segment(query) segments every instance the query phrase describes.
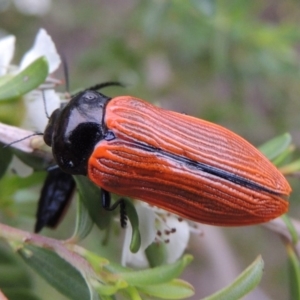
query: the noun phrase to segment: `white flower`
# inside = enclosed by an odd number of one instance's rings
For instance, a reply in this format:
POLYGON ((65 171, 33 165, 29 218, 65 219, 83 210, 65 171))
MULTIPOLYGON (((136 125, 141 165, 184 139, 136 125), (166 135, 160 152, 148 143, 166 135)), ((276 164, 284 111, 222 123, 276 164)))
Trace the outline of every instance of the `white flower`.
MULTIPOLYGON (((0 76, 15 74, 23 70, 38 58, 44 56, 48 62, 49 70, 49 74, 53 73, 59 66, 61 62, 59 55, 51 38, 44 29, 40 29, 36 36, 34 44, 30 50, 26 53, 21 60, 19 67, 15 66, 16 67, 11 66, 11 61, 13 57, 15 49, 15 37, 11 35, 0 40, 0 76)), ((39 90, 35 90, 27 94, 23 97, 27 113, 22 127, 40 132, 43 132, 48 121, 45 111, 46 108, 48 114, 60 106, 60 97, 54 90, 54 84, 50 83, 44 93, 47 108, 44 107, 43 96, 42 92, 39 90)))
MULTIPOLYGON (((25 120, 23 122, 23 127, 27 129, 34 130, 39 132, 43 132, 48 122, 47 113, 49 116, 54 110, 60 106, 60 99, 59 95, 55 92, 53 83, 52 88, 48 88, 44 92, 44 96, 42 91, 36 90, 29 93, 24 96, 24 101, 27 112, 25 120), (43 97, 45 97, 45 105, 44 101, 43 97), (45 109, 47 111, 46 115, 45 109)), ((20 70, 24 69, 39 57, 44 56, 47 60, 50 74, 57 70, 61 62, 59 55, 53 42, 51 38, 44 29, 40 29, 37 35, 33 46, 23 57, 20 64, 20 70)))
MULTIPOLYGON (((44 29, 40 29, 36 36, 34 44, 32 48, 25 54, 21 60, 20 66, 16 68, 15 72, 21 71, 27 67, 31 63, 38 58, 42 56, 46 57, 49 67, 49 74, 53 73, 59 66, 61 61, 56 49, 55 45, 50 37, 44 29)), ((10 73, 11 63, 15 50, 15 44, 16 38, 12 35, 10 35, 1 39, 0 40, 0 76, 2 76, 10 73)))
POLYGON ((166 243, 167 254, 166 261, 168 263, 174 262, 181 257, 183 253, 187 247, 190 237, 190 227, 188 222, 184 220, 173 215, 169 214, 166 218, 165 223, 161 223, 160 229, 162 241, 166 243))
MULTIPOLYGON (((44 56, 48 62, 49 74, 53 73, 59 66, 61 61, 54 44, 51 38, 44 29, 40 29, 36 36, 34 44, 30 50, 21 58, 20 66, 12 66, 11 61, 13 57, 15 49, 15 37, 11 35, 0 40, 0 76, 8 76, 16 74, 20 72, 28 66, 34 61, 40 57, 44 56)), ((34 90, 23 96, 26 112, 22 125, 24 128, 40 132, 44 132, 45 126, 47 125, 48 121, 45 109, 49 115, 54 110, 60 106, 60 97, 54 90, 54 84, 51 80, 47 85, 47 90, 44 91, 45 100, 46 104, 46 108, 44 107, 43 94, 41 90, 34 90)), ((16 162, 13 167, 19 175, 28 175, 28 170, 24 171, 24 165, 21 169, 16 162)), ((15 162, 18 159, 14 159, 15 162)))
POLYGON ((195 229, 191 228, 188 222, 161 209, 152 207, 142 202, 137 202, 135 205, 139 218, 139 227, 141 235, 141 247, 137 253, 131 253, 129 247, 131 238, 132 230, 130 223, 128 225, 125 235, 122 257, 122 265, 130 265, 138 267, 148 267, 149 265, 145 253, 145 249, 153 242, 164 244, 166 252, 166 263, 171 263, 179 259, 185 250, 188 244, 191 232, 195 231, 195 229))
POLYGON ((55 45, 52 40, 50 36, 47 33, 45 29, 40 29, 36 36, 35 41, 33 46, 23 57, 20 64, 20 69, 22 70, 24 69, 33 62, 33 61, 42 56, 46 57, 49 67, 49 74, 53 73, 59 66, 61 62, 59 55, 57 52, 55 45))

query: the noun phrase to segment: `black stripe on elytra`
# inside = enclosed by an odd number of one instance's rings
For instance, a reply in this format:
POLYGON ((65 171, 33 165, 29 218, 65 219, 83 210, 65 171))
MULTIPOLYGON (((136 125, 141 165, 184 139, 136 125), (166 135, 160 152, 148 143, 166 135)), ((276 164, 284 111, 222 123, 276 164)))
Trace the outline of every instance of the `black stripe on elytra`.
MULTIPOLYGON (((192 160, 183 156, 174 154, 155 147, 137 142, 133 142, 135 146, 140 149, 148 152, 152 152, 165 157, 175 160, 176 162, 180 162, 190 167, 206 173, 223 179, 232 182, 241 186, 246 187, 252 190, 267 192, 267 193, 280 196, 281 194, 263 186, 252 181, 248 179, 242 177, 238 175, 203 163, 192 160)), ((131 143, 131 147, 133 146, 131 143)))

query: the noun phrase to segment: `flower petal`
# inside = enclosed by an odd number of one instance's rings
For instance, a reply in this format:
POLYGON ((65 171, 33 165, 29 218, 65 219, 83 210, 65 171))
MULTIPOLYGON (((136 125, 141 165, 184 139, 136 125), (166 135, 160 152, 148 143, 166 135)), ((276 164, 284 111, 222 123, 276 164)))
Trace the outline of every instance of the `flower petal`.
POLYGON ((1 39, 0 42, 0 76, 2 76, 6 74, 8 70, 8 68, 13 57, 15 49, 15 40, 16 40, 15 36, 11 35, 1 39))
POLYGON ((177 232, 170 234, 167 245, 166 243, 167 257, 167 263, 172 263, 179 259, 187 247, 189 241, 190 235, 190 229, 189 225, 186 221, 182 220, 178 221, 178 217, 173 216, 169 216, 166 221, 166 225, 167 224, 169 228, 175 228, 177 232))
POLYGON ((149 266, 144 250, 140 250, 136 253, 132 253, 130 250, 130 242, 132 233, 132 229, 131 225, 128 224, 125 235, 123 246, 121 262, 122 265, 125 266, 129 265, 141 268, 144 268, 149 266))
POLYGON ((141 247, 137 253, 131 253, 129 247, 132 233, 132 229, 130 224, 128 224, 125 235, 123 247, 122 258, 122 265, 130 264, 135 266, 142 267, 148 267, 148 262, 145 255, 144 251, 154 240, 156 235, 155 222, 155 212, 148 206, 146 206, 138 202, 135 205, 138 214, 139 220, 139 228, 141 236, 141 247))
POLYGON ((28 66, 31 63, 38 58, 42 56, 45 56, 48 62, 49 66, 49 74, 53 73, 59 66, 61 61, 59 55, 53 42, 51 38, 47 33, 45 29, 40 29, 37 35, 33 46, 24 56, 20 64, 20 69, 22 70, 28 66))
POLYGON ((48 119, 45 110, 46 110, 49 116, 56 109, 60 107, 60 100, 59 96, 55 91, 51 89, 52 90, 44 90, 45 104, 44 104, 42 92, 36 90, 31 92, 27 94, 23 97, 26 110, 26 117, 23 123, 22 127, 27 129, 36 131, 40 132, 44 132, 45 127, 48 123, 48 119))
POLYGON ((155 221, 156 216, 155 213, 151 207, 147 205, 143 205, 141 202, 137 202, 135 206, 139 217, 139 228, 141 236, 141 246, 140 248, 142 251, 146 249, 154 240, 156 236, 155 221))

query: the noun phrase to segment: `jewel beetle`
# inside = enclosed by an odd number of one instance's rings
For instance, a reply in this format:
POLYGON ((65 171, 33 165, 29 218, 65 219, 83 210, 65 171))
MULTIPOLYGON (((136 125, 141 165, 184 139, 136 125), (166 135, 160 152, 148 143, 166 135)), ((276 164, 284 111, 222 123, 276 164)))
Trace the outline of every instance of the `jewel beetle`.
POLYGON ((74 175, 85 175, 101 189, 102 205, 109 210, 114 209, 120 202, 110 205, 110 193, 142 200, 183 217, 197 222, 222 226, 236 226, 256 224, 266 222, 286 212, 288 208, 287 198, 292 190, 285 178, 268 159, 261 154, 255 147, 236 134, 216 124, 190 116, 159 108, 143 100, 130 96, 108 97, 92 88, 76 94, 68 104, 52 113, 44 134, 45 143, 52 148, 54 159, 63 172, 74 175))

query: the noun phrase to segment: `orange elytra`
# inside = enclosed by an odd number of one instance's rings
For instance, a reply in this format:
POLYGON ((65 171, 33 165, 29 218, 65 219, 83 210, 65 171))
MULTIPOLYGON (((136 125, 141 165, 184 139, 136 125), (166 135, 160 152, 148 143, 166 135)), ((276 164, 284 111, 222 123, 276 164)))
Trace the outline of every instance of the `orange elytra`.
POLYGON ((287 198, 292 190, 285 178, 267 158, 240 136, 218 125, 190 116, 162 109, 140 99, 129 96, 111 98, 91 89, 79 93, 64 107, 55 111, 50 118, 44 137, 46 144, 52 147, 54 157, 59 167, 66 173, 85 175, 102 189, 102 205, 109 210, 114 209, 118 203, 110 207, 110 193, 142 200, 193 221, 214 225, 229 226, 236 226, 263 223, 275 218, 286 212, 288 208, 287 198))

